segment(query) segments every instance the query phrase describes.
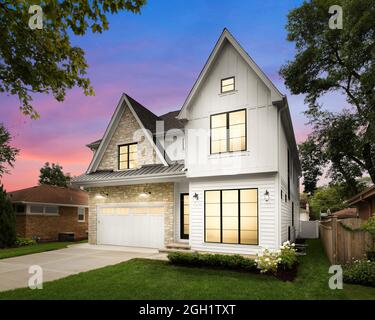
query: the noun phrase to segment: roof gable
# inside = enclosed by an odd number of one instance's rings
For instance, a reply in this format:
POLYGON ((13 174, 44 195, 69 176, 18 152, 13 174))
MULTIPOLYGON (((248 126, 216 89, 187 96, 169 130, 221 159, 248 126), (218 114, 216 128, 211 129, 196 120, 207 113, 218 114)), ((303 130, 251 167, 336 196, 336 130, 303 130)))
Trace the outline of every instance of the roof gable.
POLYGON ((125 108, 129 108, 140 127, 143 131, 145 138, 150 142, 162 164, 166 166, 168 165, 162 154, 155 144, 152 135, 152 129, 155 133, 156 122, 159 118, 150 111, 148 110, 135 100, 126 94, 122 94, 119 102, 102 139, 96 152, 95 153, 87 171, 87 173, 95 172, 97 170, 100 163, 111 139, 117 128, 123 114, 125 110, 125 108), (152 122, 155 123, 153 128, 152 122))
POLYGON ((252 59, 233 36, 231 35, 229 31, 225 28, 222 33, 210 55, 185 101, 178 116, 178 119, 186 119, 187 115, 187 111, 195 97, 198 92, 203 84, 208 74, 213 66, 221 51, 224 47, 227 42, 232 45, 239 54, 249 66, 257 75, 270 90, 271 92, 271 101, 279 101, 283 99, 283 96, 273 83, 252 59))

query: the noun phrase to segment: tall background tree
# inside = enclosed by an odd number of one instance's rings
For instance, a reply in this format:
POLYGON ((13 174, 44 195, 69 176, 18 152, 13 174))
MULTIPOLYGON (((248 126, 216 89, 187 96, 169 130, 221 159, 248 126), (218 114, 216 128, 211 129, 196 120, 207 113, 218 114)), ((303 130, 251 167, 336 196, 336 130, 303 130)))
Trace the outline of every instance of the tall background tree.
POLYGON ((11 137, 10 133, 8 132, 4 126, 0 122, 0 181, 3 174, 8 172, 8 167, 13 167, 15 160, 17 153, 18 155, 19 149, 15 148, 10 145, 11 137))
POLYGON ((50 185, 54 186, 67 187, 69 184, 71 179, 69 175, 65 174, 64 173, 62 169, 63 169, 63 167, 57 164, 52 163, 51 166, 47 161, 45 164, 40 170, 39 180, 39 184, 44 185, 50 185))
POLYGON ((1 184, 0 186, 0 248, 2 248, 14 245, 16 238, 16 219, 14 211, 11 202, 1 184))
MULTIPOLYGON (((280 73, 284 77, 286 85, 293 94, 304 94, 308 109, 306 113, 313 128, 313 133, 308 137, 324 155, 329 175, 334 182, 340 182, 345 181, 351 188, 350 193, 356 193, 360 188, 356 182, 363 172, 369 175, 375 184, 375 4, 374 0, 311 0, 303 4, 289 13, 287 22, 288 40, 295 43, 296 53, 295 58, 282 67, 280 73), (330 110, 331 106, 323 106, 321 98, 328 93, 333 92, 344 95, 349 106, 339 111, 330 110), (341 5, 343 14, 343 29, 330 29, 329 24, 330 15, 329 8, 333 5, 341 5)), ((319 169, 309 170, 307 177, 313 171, 318 173, 322 171, 322 164, 316 163, 319 169)))
POLYGON ((86 75, 88 66, 85 58, 84 51, 79 47, 71 45, 70 34, 81 36, 90 30, 94 33, 100 33, 110 27, 106 15, 115 14, 121 11, 129 11, 133 13, 139 13, 146 0, 95 0, 91 1, 73 0, 24 1, 14 0, 0 1, 0 92, 5 92, 19 97, 21 110, 24 114, 29 115, 33 118, 37 118, 38 114, 31 104, 33 93, 52 93, 56 101, 63 101, 67 90, 76 86, 82 88, 86 95, 93 95, 94 92, 86 75), (30 15, 28 10, 32 4, 39 5, 43 10, 43 24, 42 29, 30 29, 29 24, 30 15))

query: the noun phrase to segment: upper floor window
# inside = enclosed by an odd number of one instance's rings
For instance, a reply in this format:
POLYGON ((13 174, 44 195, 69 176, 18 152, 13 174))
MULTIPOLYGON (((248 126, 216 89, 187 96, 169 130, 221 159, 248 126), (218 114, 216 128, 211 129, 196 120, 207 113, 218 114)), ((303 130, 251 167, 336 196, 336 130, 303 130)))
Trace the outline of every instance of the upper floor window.
POLYGON ((134 143, 132 144, 128 144, 119 146, 118 149, 119 160, 118 161, 118 166, 119 170, 132 169, 137 167, 137 145, 138 144, 134 143))
POLYGON ((241 151, 245 151, 247 142, 246 141, 246 110, 244 109, 242 110, 234 111, 215 115, 211 115, 211 154, 226 152, 241 151))
POLYGON ((230 77, 221 80, 221 93, 223 93, 230 92, 235 90, 235 77, 230 77))

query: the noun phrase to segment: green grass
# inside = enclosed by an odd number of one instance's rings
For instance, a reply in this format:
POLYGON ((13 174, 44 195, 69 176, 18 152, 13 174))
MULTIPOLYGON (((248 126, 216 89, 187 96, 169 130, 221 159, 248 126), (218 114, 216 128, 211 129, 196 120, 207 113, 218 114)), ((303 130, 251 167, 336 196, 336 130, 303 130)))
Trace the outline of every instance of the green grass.
POLYGON ((72 244, 77 243, 79 242, 51 242, 47 243, 43 243, 32 245, 13 248, 0 249, 0 259, 8 258, 37 253, 54 250, 65 248, 69 245, 72 244))
POLYGON ((309 241, 308 256, 301 257, 298 275, 294 282, 283 282, 272 277, 242 272, 173 266, 167 262, 139 259, 87 272, 44 284, 44 290, 18 289, 0 293, 0 299, 359 299, 363 298, 375 299, 375 288, 344 285, 344 290, 329 290, 328 285, 328 269, 329 265, 323 251, 319 241, 309 241))

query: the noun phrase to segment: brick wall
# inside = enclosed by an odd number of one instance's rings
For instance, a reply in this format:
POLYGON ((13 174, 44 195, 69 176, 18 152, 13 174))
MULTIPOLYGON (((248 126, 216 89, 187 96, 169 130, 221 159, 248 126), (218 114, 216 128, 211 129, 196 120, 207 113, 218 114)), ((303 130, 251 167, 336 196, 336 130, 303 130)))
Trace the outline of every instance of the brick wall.
POLYGON ((118 170, 118 145, 138 142, 137 152, 138 166, 139 167, 145 164, 157 164, 161 163, 155 152, 153 145, 145 137, 137 121, 129 108, 126 108, 112 137, 98 167, 98 170, 118 170))
POLYGON ((78 222, 78 207, 59 207, 59 216, 28 215, 16 215, 16 221, 17 235, 28 238, 39 237, 43 240, 57 240, 59 232, 74 232, 76 240, 87 238, 88 222, 88 209, 85 210, 85 222, 78 222))
POLYGON ((93 244, 97 244, 97 216, 96 209, 98 205, 105 204, 140 202, 164 202, 165 204, 166 211, 164 219, 165 235, 165 244, 173 242, 174 236, 174 183, 156 183, 154 184, 147 184, 110 187, 90 188, 87 190, 89 195, 89 243, 93 244), (145 188, 152 193, 146 198, 140 199, 139 195, 145 188), (99 200, 96 196, 101 193, 108 194, 108 197, 99 200))

